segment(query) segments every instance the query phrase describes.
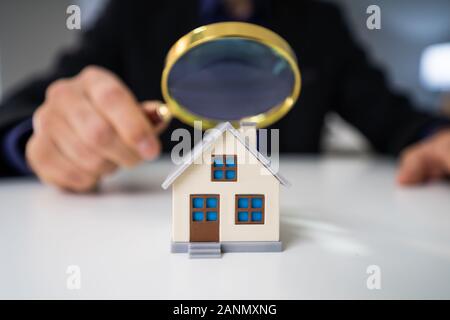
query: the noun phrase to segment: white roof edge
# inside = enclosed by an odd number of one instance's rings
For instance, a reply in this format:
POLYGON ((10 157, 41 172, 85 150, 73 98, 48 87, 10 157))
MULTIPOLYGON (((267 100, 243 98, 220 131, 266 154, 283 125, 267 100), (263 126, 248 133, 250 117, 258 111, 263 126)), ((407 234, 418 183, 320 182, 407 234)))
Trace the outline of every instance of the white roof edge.
POLYGON ((164 189, 168 189, 177 178, 205 151, 209 149, 216 140, 226 131, 228 131, 234 135, 246 148, 254 156, 260 161, 263 165, 283 186, 290 187, 291 185, 289 181, 280 174, 274 171, 270 164, 270 161, 260 153, 252 146, 247 144, 243 136, 228 122, 225 122, 218 125, 199 142, 183 159, 181 164, 178 165, 167 177, 161 186, 164 189))

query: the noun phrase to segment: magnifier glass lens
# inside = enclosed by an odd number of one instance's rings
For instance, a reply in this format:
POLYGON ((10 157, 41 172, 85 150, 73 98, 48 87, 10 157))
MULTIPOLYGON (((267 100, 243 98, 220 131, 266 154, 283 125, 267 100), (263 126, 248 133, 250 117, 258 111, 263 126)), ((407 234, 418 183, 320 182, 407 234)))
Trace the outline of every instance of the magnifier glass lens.
POLYGON ((227 121, 239 120, 247 117, 266 112, 282 102, 291 94, 295 83, 295 77, 288 62, 273 49, 258 42, 241 38, 229 37, 207 42, 195 47, 183 55, 175 64, 171 70, 168 79, 168 86, 169 94, 183 107, 195 114, 206 118, 227 121))

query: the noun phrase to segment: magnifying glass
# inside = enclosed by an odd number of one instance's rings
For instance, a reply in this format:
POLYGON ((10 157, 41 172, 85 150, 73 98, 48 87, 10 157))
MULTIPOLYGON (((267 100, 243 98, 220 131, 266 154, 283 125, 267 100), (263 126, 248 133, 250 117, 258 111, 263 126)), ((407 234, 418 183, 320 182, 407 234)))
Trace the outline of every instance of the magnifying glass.
POLYGON ((277 34, 263 27, 247 23, 237 22, 224 22, 199 27, 179 39, 168 52, 161 82, 162 91, 165 102, 159 109, 158 113, 165 120, 173 116, 185 123, 193 126, 195 121, 202 121, 202 127, 206 129, 211 128, 224 121, 228 121, 237 127, 242 121, 255 123, 259 128, 268 126, 280 119, 291 109, 300 94, 301 78, 295 55, 288 43, 277 34))

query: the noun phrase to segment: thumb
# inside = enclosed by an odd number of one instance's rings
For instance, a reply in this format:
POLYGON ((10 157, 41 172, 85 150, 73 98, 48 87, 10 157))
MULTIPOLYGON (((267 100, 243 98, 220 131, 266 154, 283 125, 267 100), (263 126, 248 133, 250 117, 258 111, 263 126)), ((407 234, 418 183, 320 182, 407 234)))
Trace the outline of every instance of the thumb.
POLYGON ((171 120, 170 114, 166 106, 160 101, 153 100, 151 101, 145 101, 141 103, 143 110, 147 117, 151 122, 156 133, 160 134, 166 129, 171 120))
POLYGON ((397 182, 402 185, 411 185, 418 184, 424 182, 427 178, 427 174, 428 166, 426 154, 422 148, 417 146, 412 149, 405 152, 402 156, 400 161, 400 165, 397 176, 397 182))

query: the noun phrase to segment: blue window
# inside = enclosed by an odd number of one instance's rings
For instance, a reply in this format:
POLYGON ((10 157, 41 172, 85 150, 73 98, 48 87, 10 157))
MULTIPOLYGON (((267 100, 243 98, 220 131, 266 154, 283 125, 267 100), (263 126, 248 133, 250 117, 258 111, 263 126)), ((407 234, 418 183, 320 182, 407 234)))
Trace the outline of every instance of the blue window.
POLYGON ((223 157, 221 156, 214 156, 213 159, 213 165, 215 168, 219 167, 223 167, 224 163, 223 161, 223 157))
POLYGON ((238 221, 241 222, 247 222, 248 220, 248 212, 246 211, 239 211, 238 214, 238 221))
POLYGON ((256 197, 251 199, 252 207, 253 208, 262 208, 262 198, 256 197))
POLYGON ((197 222, 211 222, 218 221, 219 217, 218 218, 219 210, 219 195, 191 195, 191 213, 192 221, 197 222))
POLYGON ((217 221, 217 212, 215 211, 208 211, 207 213, 206 220, 209 221, 217 221))
POLYGON ((194 211, 196 212, 193 212, 193 220, 196 221, 203 221, 203 212, 199 211, 201 212, 194 211))
POLYGON ((226 157, 226 167, 234 167, 236 166, 235 157, 236 156, 232 156, 228 155, 226 157))
POLYGON ((224 172, 221 170, 214 170, 214 179, 217 180, 223 180, 224 172))
POLYGON ((236 195, 236 224, 264 224, 264 195, 236 195))
POLYGON ((245 197, 239 197, 238 200, 238 208, 248 208, 248 205, 249 199, 245 197))
POLYGON ((200 198, 197 197, 193 198, 193 208, 203 208, 203 198, 200 198))
POLYGON ((206 207, 209 208, 217 208, 217 198, 213 197, 215 198, 207 198, 206 203, 206 207))
POLYGON ((220 181, 222 182, 227 181, 237 181, 237 155, 212 155, 212 181, 220 181))
POLYGON ((252 221, 259 222, 263 221, 262 220, 262 212, 258 211, 253 211, 252 214, 252 221))
POLYGON ((235 178, 235 171, 233 170, 226 170, 226 180, 234 180, 235 178))

